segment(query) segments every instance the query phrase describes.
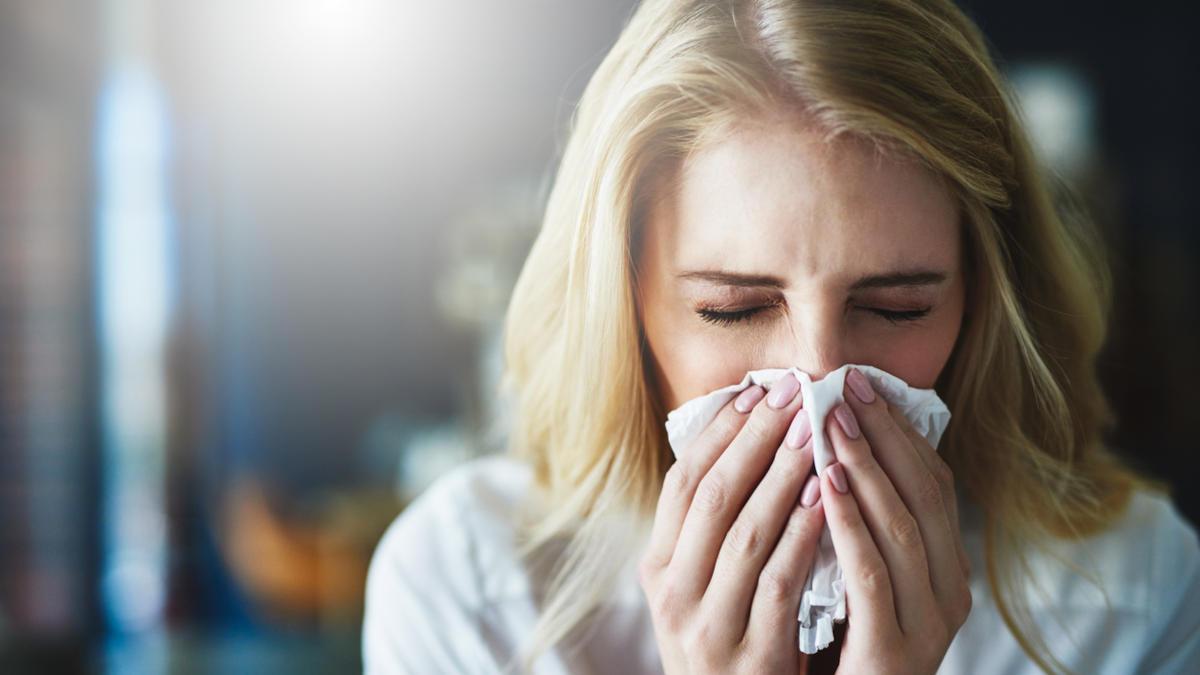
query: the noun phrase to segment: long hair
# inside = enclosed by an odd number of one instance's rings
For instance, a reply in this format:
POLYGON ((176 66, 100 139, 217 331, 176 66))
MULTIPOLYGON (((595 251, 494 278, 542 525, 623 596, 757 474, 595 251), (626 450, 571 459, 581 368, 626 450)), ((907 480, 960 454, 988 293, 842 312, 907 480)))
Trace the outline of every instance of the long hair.
POLYGON ((948 186, 962 213, 968 303, 959 339, 934 388, 954 413, 938 449, 955 473, 957 487, 983 514, 987 582, 1004 621, 1028 656, 1045 670, 1067 670, 1042 641, 1023 598, 1030 574, 1025 553, 1051 539, 1075 539, 1102 531, 1121 515, 1135 488, 1166 489, 1128 468, 1103 442, 1116 420, 1096 376, 1095 361, 1106 337, 1111 301, 1111 278, 1102 240, 1088 219, 1068 216, 1055 204, 1053 179, 1036 163, 1013 96, 976 25, 949 0, 647 0, 637 9, 588 84, 575 113, 538 236, 516 284, 504 327, 505 386, 514 404, 510 451, 532 465, 539 501, 521 527, 522 555, 545 566, 550 579, 538 625, 521 654, 526 669, 551 646, 572 636, 604 603, 637 538, 628 535, 630 518, 647 532, 671 457, 636 307, 635 246, 648 201, 688 156, 748 116, 790 114, 817 126, 828 141, 844 135, 867 140, 878 150, 918 161, 948 186))

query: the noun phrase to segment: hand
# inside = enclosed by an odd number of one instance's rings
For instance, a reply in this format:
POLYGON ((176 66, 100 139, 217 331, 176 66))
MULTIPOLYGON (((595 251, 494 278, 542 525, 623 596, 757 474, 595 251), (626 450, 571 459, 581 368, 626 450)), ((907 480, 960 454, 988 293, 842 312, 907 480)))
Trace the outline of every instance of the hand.
POLYGON ((956 498, 950 469, 924 437, 915 431, 905 416, 872 391, 868 378, 852 368, 846 379, 845 403, 839 404, 825 421, 838 461, 826 468, 822 477, 822 489, 832 541, 846 580, 848 626, 839 661, 839 673, 934 673, 970 611, 969 565, 959 530, 956 498), (870 402, 864 402, 854 391, 861 391, 870 402))
POLYGON ((650 541, 639 565, 640 583, 650 606, 657 643, 666 673, 748 672, 803 673, 807 662, 797 643, 797 613, 801 596, 824 523, 817 476, 811 476, 812 450, 806 415, 796 415, 801 406, 798 382, 790 373, 774 385, 764 400, 764 390, 755 384, 726 406, 667 472, 657 508, 650 541), (803 485, 807 506, 798 505, 803 485))

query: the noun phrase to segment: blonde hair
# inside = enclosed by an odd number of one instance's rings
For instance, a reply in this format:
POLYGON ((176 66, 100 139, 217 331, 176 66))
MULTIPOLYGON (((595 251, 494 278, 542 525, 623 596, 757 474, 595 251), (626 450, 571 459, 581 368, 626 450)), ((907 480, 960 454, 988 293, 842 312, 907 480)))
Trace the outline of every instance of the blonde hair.
POLYGON ((1024 549, 1048 539, 1080 538, 1103 530, 1122 514, 1134 488, 1166 489, 1123 465, 1102 441, 1115 421, 1094 369, 1107 329, 1112 286, 1101 240, 1087 219, 1066 217, 1055 205, 1051 179, 1035 162, 1015 104, 976 25, 948 0, 648 0, 638 8, 592 78, 577 108, 539 234, 516 284, 505 323, 505 381, 515 405, 510 451, 532 464, 541 502, 523 528, 522 554, 552 575, 539 622, 521 657, 526 670, 547 648, 570 637, 603 604, 629 554, 628 517, 648 528, 671 457, 635 306, 634 242, 651 189, 696 149, 718 138, 737 120, 770 113, 805 114, 831 139, 844 135, 869 140, 878 150, 914 158, 947 184, 963 214, 968 302, 958 344, 934 388, 955 414, 938 447, 962 491, 984 514, 986 576, 1001 616, 1023 649, 1043 670, 1067 670, 1042 641, 1020 594, 1030 575, 1024 549))

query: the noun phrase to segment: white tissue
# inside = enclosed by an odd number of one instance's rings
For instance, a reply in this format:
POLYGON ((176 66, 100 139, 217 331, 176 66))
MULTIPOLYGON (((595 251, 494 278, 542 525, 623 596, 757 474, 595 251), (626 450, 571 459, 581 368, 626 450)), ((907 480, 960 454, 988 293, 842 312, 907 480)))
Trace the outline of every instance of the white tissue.
MULTIPOLYGON (((719 389, 689 401, 669 413, 666 422, 667 438, 677 458, 732 398, 755 383, 769 390, 774 382, 787 373, 792 373, 801 383, 802 408, 800 414, 808 414, 813 434, 814 463, 818 473, 835 460, 833 448, 825 433, 825 416, 843 399, 844 381, 849 368, 856 368, 868 377, 874 390, 909 419, 915 429, 936 448, 951 416, 950 411, 934 390, 911 387, 898 377, 872 366, 855 364, 846 364, 829 373, 822 379, 814 382, 808 374, 794 367, 749 371, 740 383, 719 389)), ((837 561, 827 525, 823 532, 801 600, 799 616, 799 647, 805 654, 815 654, 833 641, 833 623, 844 621, 846 614, 845 587, 841 568, 837 561)))

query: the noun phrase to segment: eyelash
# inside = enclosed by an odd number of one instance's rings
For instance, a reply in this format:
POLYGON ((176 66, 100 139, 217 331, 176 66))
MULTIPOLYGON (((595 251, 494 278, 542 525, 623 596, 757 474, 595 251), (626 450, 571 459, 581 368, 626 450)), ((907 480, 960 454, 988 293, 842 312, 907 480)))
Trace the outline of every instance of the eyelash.
MULTIPOLYGON (((704 321, 718 325, 726 326, 748 320, 763 310, 769 309, 776 305, 768 305, 741 310, 731 311, 721 311, 710 308, 697 309, 697 313, 704 321)), ((906 322, 916 321, 924 317, 930 312, 931 308, 925 308, 917 310, 886 310, 874 308, 862 308, 875 314, 895 325, 906 322)))

